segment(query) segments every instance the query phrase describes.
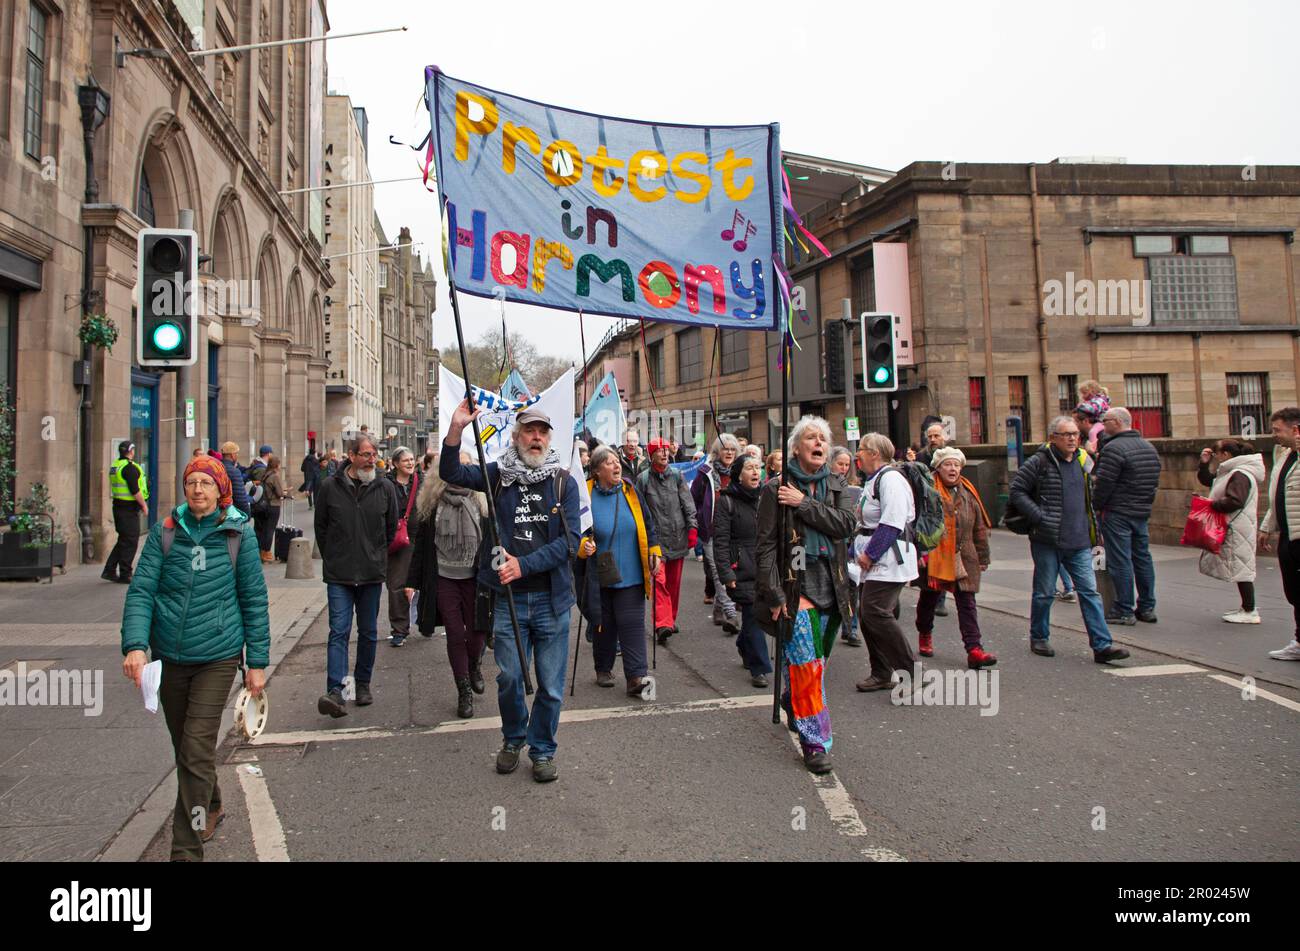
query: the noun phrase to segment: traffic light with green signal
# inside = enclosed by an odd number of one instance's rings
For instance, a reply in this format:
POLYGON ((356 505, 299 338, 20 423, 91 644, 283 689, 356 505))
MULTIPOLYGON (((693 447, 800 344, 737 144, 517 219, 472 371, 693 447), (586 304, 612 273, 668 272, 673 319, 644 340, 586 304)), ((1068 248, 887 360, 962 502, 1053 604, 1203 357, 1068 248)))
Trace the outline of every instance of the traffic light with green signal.
POLYGON ((896 350, 896 319, 894 313, 864 312, 861 317, 863 352, 863 369, 864 389, 868 392, 892 392, 898 389, 897 355, 896 350))
POLYGON ((136 363, 143 367, 176 367, 196 364, 198 354, 198 320, 195 296, 197 285, 197 233, 191 230, 147 228, 139 232, 137 242, 137 269, 139 293, 136 311, 136 363))

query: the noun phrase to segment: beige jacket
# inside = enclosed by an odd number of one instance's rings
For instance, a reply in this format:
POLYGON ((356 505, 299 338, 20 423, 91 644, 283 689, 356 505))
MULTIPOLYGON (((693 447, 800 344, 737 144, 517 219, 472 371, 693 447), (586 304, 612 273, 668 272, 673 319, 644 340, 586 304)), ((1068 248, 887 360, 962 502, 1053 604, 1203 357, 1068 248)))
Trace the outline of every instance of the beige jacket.
MULTIPOLYGON (((1300 460, 1290 470, 1284 492, 1289 540, 1300 541, 1300 460)), ((1277 490, 1277 481, 1289 454, 1296 451, 1276 446, 1274 450, 1273 468, 1270 476, 1268 493, 1266 501, 1268 506, 1266 513, 1260 525, 1260 531, 1266 534, 1278 531, 1278 524, 1273 505, 1277 490)))

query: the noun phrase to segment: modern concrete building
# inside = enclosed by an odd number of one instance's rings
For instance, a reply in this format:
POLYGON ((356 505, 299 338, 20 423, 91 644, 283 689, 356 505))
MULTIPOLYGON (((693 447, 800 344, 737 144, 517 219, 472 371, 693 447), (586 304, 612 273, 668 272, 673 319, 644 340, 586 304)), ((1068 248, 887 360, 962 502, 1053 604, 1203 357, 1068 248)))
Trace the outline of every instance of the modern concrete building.
MULTIPOLYGON (((382 333, 378 297, 379 261, 377 248, 383 243, 382 231, 376 232, 372 184, 332 189, 325 200, 325 257, 336 284, 324 302, 327 370, 325 448, 342 448, 342 441, 365 426, 374 434, 382 433, 383 413, 381 382, 382 333)), ((370 182, 367 158, 367 120, 364 108, 354 107, 347 95, 328 94, 325 98, 324 172, 328 184, 370 182)))
POLYGON ((72 561, 77 560, 79 515, 88 559, 101 560, 112 534, 106 475, 120 439, 132 439, 152 485, 151 518, 161 517, 175 503, 175 459, 193 447, 232 439, 241 444, 244 462, 259 443, 270 443, 293 464, 308 444, 308 433, 325 429, 322 303, 334 281, 321 258, 320 193, 297 191, 319 183, 325 78, 323 43, 193 57, 189 52, 325 33, 327 24, 321 0, 114 0, 16 0, 0 8, 0 90, 0 382, 16 403, 16 490, 22 495, 34 480, 48 483, 72 561), (183 209, 191 210, 202 253, 199 361, 189 372, 195 436, 177 441, 176 374, 142 369, 135 364, 136 236, 145 226, 178 227, 183 209), (112 349, 84 348, 77 333, 83 316, 104 315, 121 334, 112 349), (83 139, 83 118, 95 132, 83 139))

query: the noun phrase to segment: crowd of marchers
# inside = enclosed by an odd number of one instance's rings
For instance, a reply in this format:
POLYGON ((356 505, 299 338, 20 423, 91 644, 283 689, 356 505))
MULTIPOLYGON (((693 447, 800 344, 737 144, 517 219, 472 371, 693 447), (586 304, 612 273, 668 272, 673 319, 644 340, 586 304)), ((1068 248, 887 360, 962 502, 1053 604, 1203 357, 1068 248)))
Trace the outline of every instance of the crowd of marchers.
MULTIPOLYGON (((933 651, 935 625, 953 603, 970 669, 997 664, 981 633, 976 597, 990 558, 988 509, 939 421, 927 421, 924 445, 899 448, 878 432, 864 434, 854 452, 834 445, 826 420, 806 415, 791 428, 784 450, 770 453, 721 433, 683 477, 680 447, 657 438, 642 449, 633 430, 622 445, 581 445, 582 473, 567 470, 572 444, 553 445, 552 421, 534 406, 519 413, 505 452, 484 467, 460 445, 476 413, 466 401, 455 409, 440 446, 419 462, 403 447, 393 453, 382 476, 376 442, 365 432, 348 443, 345 462, 303 467, 327 589, 329 629, 325 691, 316 708, 332 718, 373 702, 380 603, 387 585, 391 646, 402 647, 414 627, 425 638, 444 630, 459 717, 473 717, 487 650, 493 650, 502 737, 495 770, 512 774, 526 748, 534 781, 554 781, 574 607, 588 630, 596 685, 612 689, 619 658, 627 695, 643 703, 656 695, 648 668, 647 617, 658 645, 677 637, 684 561, 701 559, 714 622, 731 638, 753 687, 765 687, 775 670, 780 704, 810 772, 829 773, 832 733, 824 683, 833 646, 866 647, 867 671, 859 691, 895 691, 933 651), (919 588, 912 638, 903 629, 899 595, 908 584, 919 588), (579 480, 586 481, 591 523, 584 531, 579 480), (524 691, 529 670, 537 680, 531 707, 524 691), (349 675, 353 618, 358 642, 349 675)), ((185 502, 150 532, 128 592, 122 631, 125 674, 139 682, 147 651, 162 662, 162 698, 180 775, 173 831, 173 859, 199 859, 223 811, 214 767, 218 725, 231 680, 242 666, 249 691, 262 692, 269 651, 267 595, 250 518, 239 507, 226 463, 198 454, 184 473, 185 502)), ((1110 626, 1158 622, 1148 526, 1160 473, 1160 457, 1100 386, 1089 382, 1074 413, 1051 420, 1047 440, 1012 474, 1007 527, 1027 536, 1034 567, 1028 649, 1051 658, 1050 613, 1056 600, 1078 602, 1097 664, 1112 664, 1129 656, 1111 640, 1110 626), (1107 611, 1096 580, 1101 551, 1115 597, 1107 611)), ((1300 407, 1273 413, 1274 465, 1266 485, 1262 453, 1242 439, 1221 438, 1203 452, 1199 476, 1227 527, 1223 546, 1200 560, 1205 575, 1236 584, 1242 604, 1223 621, 1257 624, 1255 548, 1277 548, 1284 590, 1300 624, 1300 407)), ((1296 639, 1270 656, 1300 661, 1296 639)))

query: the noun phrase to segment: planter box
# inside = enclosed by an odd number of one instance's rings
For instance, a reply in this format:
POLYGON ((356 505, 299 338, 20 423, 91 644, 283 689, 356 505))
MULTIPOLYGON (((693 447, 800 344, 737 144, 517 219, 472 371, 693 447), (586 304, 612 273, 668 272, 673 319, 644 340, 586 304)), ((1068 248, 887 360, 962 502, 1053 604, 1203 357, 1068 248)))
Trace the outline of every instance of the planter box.
POLYGON ((54 567, 63 567, 66 563, 66 541, 35 548, 24 547, 30 540, 30 534, 11 532, 0 535, 0 579, 27 579, 52 578, 54 567))

